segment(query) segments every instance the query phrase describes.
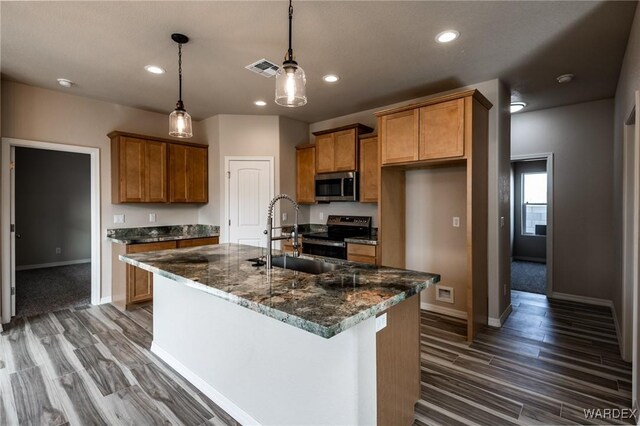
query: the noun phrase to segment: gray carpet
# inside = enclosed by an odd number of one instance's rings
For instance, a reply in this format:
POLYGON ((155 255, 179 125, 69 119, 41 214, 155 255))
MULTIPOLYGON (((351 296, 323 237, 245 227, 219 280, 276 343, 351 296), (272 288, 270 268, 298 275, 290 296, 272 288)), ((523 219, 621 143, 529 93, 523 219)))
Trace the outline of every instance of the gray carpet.
POLYGON ((91 263, 20 271, 16 271, 16 316, 22 317, 60 310, 66 308, 90 304, 91 292, 91 263))
POLYGON ((511 266, 511 289, 516 290, 533 293, 546 294, 546 264, 533 262, 519 261, 512 261, 511 266))

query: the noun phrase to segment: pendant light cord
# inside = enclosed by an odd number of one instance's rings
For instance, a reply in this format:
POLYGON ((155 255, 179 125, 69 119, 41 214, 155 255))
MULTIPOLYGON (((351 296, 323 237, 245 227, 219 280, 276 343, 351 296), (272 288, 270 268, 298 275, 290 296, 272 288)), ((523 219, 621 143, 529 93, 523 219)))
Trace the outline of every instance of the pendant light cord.
POLYGON ((289 40, 288 59, 289 61, 293 61, 292 39, 292 23, 293 13, 292 0, 290 0, 289 11, 289 40))
POLYGON ((182 104, 182 54, 181 50, 182 48, 182 44, 180 43, 178 44, 179 48, 178 62, 179 66, 179 103, 182 104))

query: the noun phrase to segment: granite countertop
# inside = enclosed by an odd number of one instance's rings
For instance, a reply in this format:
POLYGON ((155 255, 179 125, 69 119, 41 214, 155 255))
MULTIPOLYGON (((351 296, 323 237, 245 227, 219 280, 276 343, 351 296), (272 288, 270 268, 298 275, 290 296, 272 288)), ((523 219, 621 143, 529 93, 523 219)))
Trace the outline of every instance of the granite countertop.
POLYGON ((366 236, 347 238, 343 240, 347 243, 365 244, 368 245, 378 245, 377 235, 372 235, 370 236, 366 236))
POLYGON ((125 228, 107 229, 107 238, 115 243, 124 244, 131 244, 179 240, 186 239, 203 238, 219 236, 219 226, 207 225, 174 225, 172 226, 142 227, 134 228, 125 228))
POLYGON ((329 338, 373 316, 439 282, 440 275, 343 261, 335 271, 315 275, 274 267, 270 272, 264 267, 254 267, 248 259, 263 255, 263 248, 236 244, 221 244, 211 246, 123 255, 119 258, 125 262, 200 290, 325 338, 329 338))

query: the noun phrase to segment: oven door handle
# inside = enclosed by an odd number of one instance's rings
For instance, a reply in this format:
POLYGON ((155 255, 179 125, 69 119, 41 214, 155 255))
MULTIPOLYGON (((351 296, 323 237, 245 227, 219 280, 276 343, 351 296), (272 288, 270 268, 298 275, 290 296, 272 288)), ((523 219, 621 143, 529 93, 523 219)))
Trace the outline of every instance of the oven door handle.
POLYGON ((336 242, 321 240, 307 238, 303 238, 303 247, 305 243, 306 244, 310 244, 326 246, 337 247, 346 247, 346 243, 342 242, 336 242))

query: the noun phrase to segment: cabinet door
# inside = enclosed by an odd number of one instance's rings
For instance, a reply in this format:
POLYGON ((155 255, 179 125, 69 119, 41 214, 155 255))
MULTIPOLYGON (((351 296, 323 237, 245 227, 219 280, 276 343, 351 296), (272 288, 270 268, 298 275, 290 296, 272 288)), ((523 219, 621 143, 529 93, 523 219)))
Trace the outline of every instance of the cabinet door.
POLYGON ((296 199, 299 204, 311 204, 315 203, 315 157, 316 147, 309 147, 296 150, 296 199))
POLYGON ((382 164, 390 164, 414 161, 418 160, 419 120, 419 110, 415 109, 387 115, 380 117, 380 140, 382 147, 382 164))
POLYGON ((208 202, 208 163, 207 159, 208 153, 208 148, 188 147, 187 182, 187 202, 204 203, 208 202))
MULTIPOLYGON (((145 270, 131 265, 127 265, 127 299, 126 304, 141 302, 151 300, 153 295, 153 274, 145 270)), ((127 254, 134 253, 138 253, 177 248, 175 240, 163 242, 127 245, 127 254)))
POLYGON ((334 133, 334 171, 355 171, 356 169, 357 154, 356 143, 357 142, 355 129, 346 130, 334 133))
POLYGON ((331 133, 322 135, 316 136, 315 140, 316 150, 316 173, 326 173, 334 171, 334 135, 331 133))
POLYGON ((420 108, 420 139, 419 160, 451 158, 452 157, 459 157, 464 155, 464 98, 462 98, 420 108))
POLYGON ((119 186, 119 202, 143 202, 145 199, 145 140, 127 137, 121 137, 119 143, 120 161, 119 168, 120 177, 119 186))
POLYGON ((145 141, 145 201, 148 202, 167 202, 167 182, 166 165, 167 159, 166 148, 167 144, 163 142, 145 141))
POLYGON ((376 136, 371 138, 361 139, 360 144, 360 202, 372 202, 376 203, 378 200, 378 184, 379 174, 378 151, 378 145, 376 136))
POLYGON ((170 194, 170 202, 188 202, 188 180, 187 176, 188 162, 189 157, 188 152, 188 147, 184 145, 170 144, 169 166, 170 170, 169 188, 170 194))

